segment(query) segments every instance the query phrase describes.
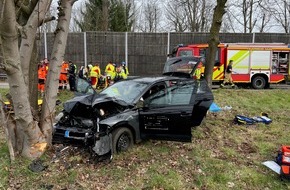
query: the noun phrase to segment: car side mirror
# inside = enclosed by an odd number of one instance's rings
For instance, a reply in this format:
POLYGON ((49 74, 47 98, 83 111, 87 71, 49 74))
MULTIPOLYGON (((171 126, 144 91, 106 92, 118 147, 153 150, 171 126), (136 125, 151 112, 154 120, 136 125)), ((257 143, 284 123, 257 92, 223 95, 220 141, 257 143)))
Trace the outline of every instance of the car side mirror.
POLYGON ((137 103, 136 106, 137 108, 141 108, 144 107, 144 100, 142 96, 137 103))

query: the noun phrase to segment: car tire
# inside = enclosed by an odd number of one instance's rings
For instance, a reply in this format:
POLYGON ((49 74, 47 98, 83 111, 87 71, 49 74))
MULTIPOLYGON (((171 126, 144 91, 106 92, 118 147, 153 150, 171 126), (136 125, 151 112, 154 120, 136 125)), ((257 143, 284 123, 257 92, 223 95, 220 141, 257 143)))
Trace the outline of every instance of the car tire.
POLYGON ((134 142, 133 141, 133 137, 132 133, 130 129, 125 127, 121 127, 114 130, 112 134, 113 144, 113 153, 120 153, 126 151, 133 146, 134 142))
POLYGON ((254 89, 264 89, 266 86, 266 81, 264 77, 260 76, 256 76, 252 81, 252 85, 254 89))

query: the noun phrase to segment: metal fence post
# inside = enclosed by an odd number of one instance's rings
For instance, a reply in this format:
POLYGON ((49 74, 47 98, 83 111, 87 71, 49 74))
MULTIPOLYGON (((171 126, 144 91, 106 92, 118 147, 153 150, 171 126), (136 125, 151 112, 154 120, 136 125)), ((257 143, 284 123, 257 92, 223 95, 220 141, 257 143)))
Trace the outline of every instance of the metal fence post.
POLYGON ((48 58, 47 51, 47 39, 46 30, 46 26, 45 24, 44 35, 44 53, 45 57, 43 58, 48 58))
POLYGON ((128 66, 128 32, 125 32, 125 61, 127 68, 128 66))
POLYGON ((255 33, 252 33, 252 43, 255 43, 255 33))
POLYGON ((87 43, 86 32, 84 32, 84 59, 85 67, 87 67, 87 43))
POLYGON ((167 42, 167 56, 170 52, 170 32, 168 32, 168 36, 167 39, 168 37, 167 42))

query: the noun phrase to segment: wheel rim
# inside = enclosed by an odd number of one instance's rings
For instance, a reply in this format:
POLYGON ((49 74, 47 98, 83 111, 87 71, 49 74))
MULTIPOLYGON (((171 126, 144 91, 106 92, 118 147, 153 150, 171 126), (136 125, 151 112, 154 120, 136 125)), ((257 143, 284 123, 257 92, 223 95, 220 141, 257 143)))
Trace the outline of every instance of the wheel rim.
POLYGON ((257 80, 256 82, 256 86, 261 87, 263 83, 262 80, 257 80))
POLYGON ((130 144, 130 138, 128 134, 127 133, 123 133, 118 140, 117 146, 117 150, 118 152, 123 151, 125 151, 129 148, 130 144))

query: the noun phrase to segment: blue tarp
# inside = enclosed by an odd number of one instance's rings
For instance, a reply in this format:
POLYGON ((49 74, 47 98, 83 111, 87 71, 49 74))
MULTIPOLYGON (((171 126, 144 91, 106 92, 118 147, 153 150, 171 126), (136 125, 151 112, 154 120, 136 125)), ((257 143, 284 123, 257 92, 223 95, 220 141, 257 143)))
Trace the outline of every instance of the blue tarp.
POLYGON ((210 112, 217 112, 221 111, 221 109, 218 105, 213 102, 210 107, 210 109, 209 107, 210 112))

